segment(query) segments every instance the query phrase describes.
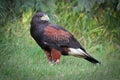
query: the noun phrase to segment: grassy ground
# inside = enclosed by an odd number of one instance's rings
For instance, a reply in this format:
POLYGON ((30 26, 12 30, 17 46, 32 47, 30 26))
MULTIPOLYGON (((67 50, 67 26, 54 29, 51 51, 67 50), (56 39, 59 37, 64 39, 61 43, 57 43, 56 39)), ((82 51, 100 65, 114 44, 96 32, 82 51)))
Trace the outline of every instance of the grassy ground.
POLYGON ((20 49, 18 51, 17 47, 14 51, 8 50, 10 51, 2 50, 0 57, 0 80, 119 80, 120 78, 120 66, 119 61, 120 57, 119 52, 120 54, 120 50, 114 51, 115 55, 109 55, 109 53, 107 53, 107 48, 103 51, 102 52, 98 51, 95 51, 95 53, 91 54, 103 63, 100 65, 94 65, 90 63, 85 60, 77 58, 71 57, 63 57, 61 58, 61 62, 59 65, 55 65, 51 66, 52 65, 48 64, 47 60, 42 50, 41 51, 37 45, 35 47, 26 46, 26 48, 22 49, 24 50, 20 49))

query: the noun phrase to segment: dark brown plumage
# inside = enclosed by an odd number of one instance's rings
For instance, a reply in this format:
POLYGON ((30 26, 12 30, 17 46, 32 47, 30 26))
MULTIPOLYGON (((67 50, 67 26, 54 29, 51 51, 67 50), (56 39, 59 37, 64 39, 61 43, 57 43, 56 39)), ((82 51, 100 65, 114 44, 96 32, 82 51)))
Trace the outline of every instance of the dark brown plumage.
POLYGON ((89 55, 86 51, 79 43, 70 32, 69 32, 63 28, 61 26, 50 23, 49 18, 45 13, 41 12, 37 13, 33 16, 33 17, 31 21, 31 27, 30 31, 32 36, 38 44, 44 51, 45 52, 47 57, 49 61, 50 62, 59 63, 60 61, 61 54, 62 55, 71 55, 77 57, 81 57, 93 63, 99 63, 99 61, 98 61, 89 55))

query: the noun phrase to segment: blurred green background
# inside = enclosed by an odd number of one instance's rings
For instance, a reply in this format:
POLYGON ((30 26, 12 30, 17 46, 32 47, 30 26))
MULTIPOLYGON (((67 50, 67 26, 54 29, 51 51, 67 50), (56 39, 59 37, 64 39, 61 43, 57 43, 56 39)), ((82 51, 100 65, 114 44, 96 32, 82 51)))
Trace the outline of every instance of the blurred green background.
POLYGON ((0 0, 0 80, 120 80, 120 0, 0 0), (52 23, 57 24, 62 26, 72 33, 86 50, 94 57, 99 60, 102 64, 100 65, 94 65, 85 60, 69 56, 70 57, 66 57, 64 55, 61 59, 61 63, 58 65, 51 66, 48 62, 46 57, 44 53, 41 49, 32 38, 30 34, 30 21, 32 17, 35 13, 41 11, 42 11, 47 13, 50 18, 52 23))

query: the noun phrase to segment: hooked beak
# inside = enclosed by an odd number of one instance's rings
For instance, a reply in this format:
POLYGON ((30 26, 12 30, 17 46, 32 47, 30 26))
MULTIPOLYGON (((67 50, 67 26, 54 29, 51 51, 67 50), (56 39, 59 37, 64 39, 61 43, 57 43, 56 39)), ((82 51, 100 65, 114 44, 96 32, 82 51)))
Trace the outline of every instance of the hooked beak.
POLYGON ((50 21, 49 17, 47 15, 43 15, 41 18, 41 20, 48 21, 50 21))

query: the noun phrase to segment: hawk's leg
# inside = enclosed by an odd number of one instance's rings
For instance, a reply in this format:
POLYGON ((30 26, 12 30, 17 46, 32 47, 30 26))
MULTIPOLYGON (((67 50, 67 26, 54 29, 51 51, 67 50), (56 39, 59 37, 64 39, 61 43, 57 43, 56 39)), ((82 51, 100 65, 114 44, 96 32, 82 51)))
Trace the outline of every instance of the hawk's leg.
POLYGON ((53 48, 52 49, 51 54, 52 58, 52 62, 56 62, 54 63, 59 64, 61 56, 61 52, 60 51, 53 48))

